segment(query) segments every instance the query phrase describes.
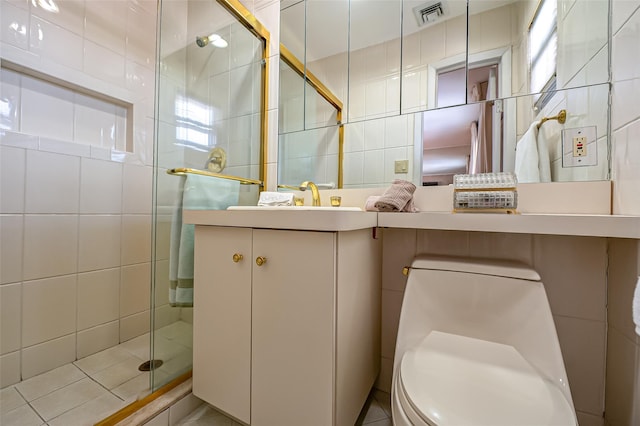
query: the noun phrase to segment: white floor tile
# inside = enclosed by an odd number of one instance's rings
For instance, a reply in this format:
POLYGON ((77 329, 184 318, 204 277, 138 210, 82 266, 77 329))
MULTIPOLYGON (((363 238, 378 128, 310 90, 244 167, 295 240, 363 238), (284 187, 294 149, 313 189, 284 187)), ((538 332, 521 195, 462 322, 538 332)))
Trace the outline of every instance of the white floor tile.
POLYGON ((38 414, 47 421, 55 418, 66 412, 79 406, 91 400, 110 393, 88 377, 80 381, 76 382, 33 401, 31 404, 38 414))
POLYGON ((75 408, 70 410, 48 422, 48 426, 91 426, 122 408, 127 404, 114 395, 107 393, 99 397, 91 400, 75 408))
POLYGON ((130 358, 131 354, 120 345, 97 353, 74 362, 74 364, 88 375, 92 375, 96 373, 130 358))
POLYGON ((385 412, 387 417, 391 418, 391 398, 389 393, 376 389, 375 388, 373 395, 376 400, 385 412))
POLYGON ((91 375, 91 377, 107 389, 111 390, 143 373, 137 368, 145 361, 129 354, 129 357, 121 362, 91 375))
POLYGON ((27 401, 32 401, 54 391, 87 377, 82 371, 72 364, 68 364, 63 366, 42 374, 33 377, 15 385, 16 388, 27 401))
POLYGON ((114 388, 111 391, 121 399, 127 401, 131 401, 139 399, 140 396, 146 396, 146 394, 150 393, 150 373, 144 372, 114 388))
POLYGON ((20 395, 14 386, 0 390, 0 413, 3 414, 13 410, 27 403, 27 401, 20 395))
POLYGON ((44 424, 43 420, 29 405, 25 405, 5 413, 3 412, 0 416, 0 424, 3 426, 39 426, 44 424))
POLYGON ((149 333, 147 333, 142 335, 128 341, 120 344, 118 347, 127 351, 131 354, 146 361, 149 359, 150 353, 150 337, 149 333))
POLYGON ((156 332, 156 336, 161 336, 166 338, 170 340, 177 339, 192 334, 192 325, 183 321, 178 321, 159 329, 156 332))
POLYGON ((384 419, 369 423, 365 423, 364 425, 369 426, 393 426, 392 420, 390 418, 386 418, 384 419))
POLYGON ((153 358, 163 360, 161 361, 166 362, 179 356, 183 353, 191 352, 191 348, 180 344, 178 342, 169 340, 163 337, 158 337, 154 339, 154 345, 153 358))
POLYGON ((177 426, 240 426, 240 423, 234 421, 213 408, 205 404, 197 409, 192 413, 177 423, 177 426))
POLYGON ((370 398, 370 403, 362 424, 365 425, 382 420, 389 418, 386 413, 375 398, 370 398))

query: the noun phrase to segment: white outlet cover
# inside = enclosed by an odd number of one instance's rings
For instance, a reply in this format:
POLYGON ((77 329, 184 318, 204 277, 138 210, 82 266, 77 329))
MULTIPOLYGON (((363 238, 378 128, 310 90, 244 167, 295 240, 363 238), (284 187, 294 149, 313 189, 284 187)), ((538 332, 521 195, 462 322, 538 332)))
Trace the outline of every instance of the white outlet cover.
POLYGON ((564 129, 562 132, 562 168, 573 167, 593 166, 597 165, 597 130, 596 126, 587 126, 578 128, 564 129), (587 137, 586 149, 587 155, 579 157, 574 157, 573 148, 573 139, 577 137, 587 137))

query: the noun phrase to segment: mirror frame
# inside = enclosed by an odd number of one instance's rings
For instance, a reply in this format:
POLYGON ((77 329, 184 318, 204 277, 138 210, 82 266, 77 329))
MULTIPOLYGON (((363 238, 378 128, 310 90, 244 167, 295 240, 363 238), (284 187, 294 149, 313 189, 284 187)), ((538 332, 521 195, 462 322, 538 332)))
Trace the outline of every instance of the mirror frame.
POLYGON ((261 119, 260 136, 260 172, 261 189, 264 190, 267 186, 267 179, 268 125, 269 89, 269 63, 271 35, 264 25, 238 0, 216 0, 222 7, 230 13, 247 29, 263 43, 262 56, 261 91, 261 102, 260 115, 261 119))
POLYGON ((290 51, 280 42, 280 58, 296 72, 306 82, 314 88, 316 92, 335 108, 337 112, 336 116, 337 118, 339 144, 338 159, 338 176, 337 189, 342 189, 343 185, 343 172, 344 150, 344 126, 342 122, 342 118, 343 104, 312 72, 305 68, 304 64, 290 51))

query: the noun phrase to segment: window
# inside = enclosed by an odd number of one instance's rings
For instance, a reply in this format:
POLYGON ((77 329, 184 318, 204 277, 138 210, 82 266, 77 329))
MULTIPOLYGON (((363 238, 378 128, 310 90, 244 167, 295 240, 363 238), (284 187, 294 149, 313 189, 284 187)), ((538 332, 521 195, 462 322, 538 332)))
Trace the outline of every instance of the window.
POLYGON ((179 145, 191 147, 204 152, 208 152, 208 147, 215 145, 212 140, 212 134, 213 112, 211 107, 199 101, 178 95, 175 102, 176 128, 176 138, 179 145))
POLYGON ((530 85, 531 92, 537 94, 535 97, 536 101, 534 106, 538 109, 541 109, 551 97, 556 87, 557 30, 557 0, 540 0, 540 3, 529 28, 530 85))

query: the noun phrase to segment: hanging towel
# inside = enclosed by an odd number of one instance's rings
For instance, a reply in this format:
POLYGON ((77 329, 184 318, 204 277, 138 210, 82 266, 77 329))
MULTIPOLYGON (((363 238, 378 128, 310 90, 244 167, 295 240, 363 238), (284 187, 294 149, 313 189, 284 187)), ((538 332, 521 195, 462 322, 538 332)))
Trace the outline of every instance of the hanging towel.
POLYGON ((538 137, 538 127, 539 121, 535 121, 523 136, 516 144, 515 173, 519 183, 523 183, 540 182, 539 158, 537 141, 538 137))
POLYGON ((538 132, 537 142, 538 156, 539 182, 551 182, 551 171, 550 165, 551 165, 548 146, 548 143, 545 137, 545 132, 538 132))
POLYGON ((176 307, 193 307, 194 233, 195 226, 191 224, 184 224, 182 220, 182 213, 184 209, 191 210, 224 210, 229 206, 238 204, 240 182, 236 181, 193 174, 189 174, 185 177, 181 177, 182 181, 172 218, 170 246, 170 267, 169 276, 170 280, 169 299, 170 305, 176 307))
POLYGON ((416 188, 414 184, 405 180, 396 179, 389 188, 387 188, 374 205, 380 212, 413 212, 417 211, 413 203, 413 194, 416 188))
POLYGON ((551 182, 550 161, 548 145, 543 133, 539 133, 538 126, 541 121, 534 121, 527 131, 516 145, 515 172, 519 183, 524 183, 551 182))

